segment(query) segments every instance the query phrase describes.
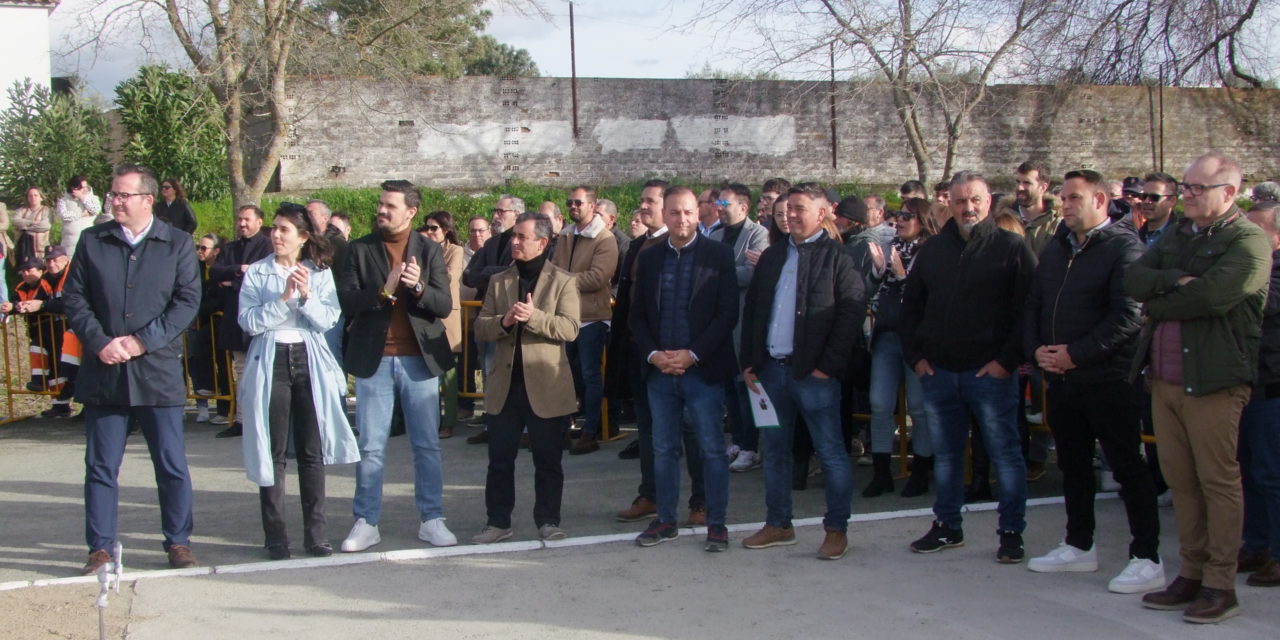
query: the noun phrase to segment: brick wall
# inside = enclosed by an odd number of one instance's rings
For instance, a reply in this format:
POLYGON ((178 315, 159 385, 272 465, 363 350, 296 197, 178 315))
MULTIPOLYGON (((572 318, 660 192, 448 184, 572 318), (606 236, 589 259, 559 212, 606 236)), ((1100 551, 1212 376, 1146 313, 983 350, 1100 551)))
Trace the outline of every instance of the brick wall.
MULTIPOLYGON (((443 188, 481 187, 512 180, 555 185, 619 183, 657 176, 710 182, 729 177, 756 184, 772 176, 892 185, 917 175, 888 91, 881 85, 842 85, 836 96, 836 165, 832 166, 831 96, 825 83, 762 81, 738 83, 710 80, 586 79, 578 80, 578 124, 575 138, 570 80, 563 78, 478 78, 425 79, 413 85, 333 79, 292 79, 291 108, 296 121, 281 167, 281 188, 286 191, 338 186, 370 186, 393 176, 443 188)), ((1082 166, 1116 176, 1146 172, 1160 164, 1177 176, 1192 157, 1215 148, 1239 158, 1250 180, 1280 175, 1280 90, 1236 91, 1217 89, 1164 89, 1162 126, 1159 91, 1138 87, 1055 87, 1006 85, 991 87, 987 100, 976 109, 958 151, 956 166, 1006 177, 1017 163, 1031 156, 1047 158, 1055 173, 1082 166)), ((932 180, 940 179, 945 146, 941 134, 933 138, 932 180)), ((944 122, 935 108, 922 111, 925 130, 942 132, 944 122)))

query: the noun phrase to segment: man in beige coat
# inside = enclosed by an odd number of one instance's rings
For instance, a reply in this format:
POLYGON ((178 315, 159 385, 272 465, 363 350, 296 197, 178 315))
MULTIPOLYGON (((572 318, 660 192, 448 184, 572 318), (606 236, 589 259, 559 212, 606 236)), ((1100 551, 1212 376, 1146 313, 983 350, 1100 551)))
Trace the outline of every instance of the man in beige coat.
POLYGON ((552 235, 550 219, 540 214, 523 212, 517 220, 510 243, 514 266, 491 278, 475 328, 477 340, 494 341, 496 349, 484 399, 488 430, 489 462, 485 493, 488 524, 471 541, 478 544, 496 543, 512 537, 511 516, 515 504, 514 471, 521 432, 527 429, 535 468, 534 520, 542 539, 557 540, 567 537, 560 525, 560 509, 563 486, 562 443, 568 422, 564 419, 577 408, 565 345, 579 335, 579 292, 573 277, 547 260, 546 251, 552 235))
POLYGON ((581 304, 581 326, 577 339, 568 345, 568 355, 584 420, 582 432, 570 451, 571 455, 590 453, 599 449, 598 436, 601 427, 604 389, 602 360, 612 318, 611 303, 611 279, 618 266, 618 244, 608 230, 605 220, 596 210, 596 190, 590 187, 581 186, 572 190, 567 203, 570 214, 575 224, 567 228, 559 235, 552 260, 556 266, 572 274, 577 281, 581 304))

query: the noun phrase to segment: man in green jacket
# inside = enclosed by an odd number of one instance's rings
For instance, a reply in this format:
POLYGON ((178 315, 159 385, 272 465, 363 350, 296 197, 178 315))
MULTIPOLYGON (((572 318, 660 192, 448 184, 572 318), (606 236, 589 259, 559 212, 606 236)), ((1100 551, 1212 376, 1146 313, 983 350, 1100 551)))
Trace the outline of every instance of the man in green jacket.
POLYGON ((1144 595, 1143 605, 1151 609, 1182 610, 1187 622, 1215 623, 1239 613, 1234 587, 1242 524, 1241 476, 1236 458, 1239 415, 1248 400, 1254 377, 1270 269, 1270 248, 1263 231, 1247 220, 1234 202, 1243 175, 1237 163, 1219 153, 1209 153, 1191 162, 1179 187, 1186 216, 1129 268, 1124 286, 1129 295, 1144 303, 1148 321, 1141 338, 1134 371, 1146 364, 1152 388, 1152 410, 1161 466, 1172 492, 1182 563, 1178 576, 1165 590, 1144 595))

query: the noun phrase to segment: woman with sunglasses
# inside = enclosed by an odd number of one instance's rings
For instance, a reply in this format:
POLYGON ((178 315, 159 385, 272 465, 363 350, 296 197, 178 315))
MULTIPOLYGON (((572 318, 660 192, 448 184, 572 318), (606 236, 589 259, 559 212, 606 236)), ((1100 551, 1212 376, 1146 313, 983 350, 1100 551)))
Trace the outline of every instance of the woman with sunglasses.
POLYGON ((937 230, 929 201, 921 198, 908 198, 896 218, 897 236, 892 240, 886 272, 873 305, 875 321, 871 341, 871 383, 870 390, 871 420, 870 424, 874 477, 862 493, 862 497, 875 497, 894 490, 890 464, 895 427, 894 418, 899 385, 905 383, 907 407, 912 420, 912 441, 913 457, 910 477, 902 492, 903 497, 915 497, 927 492, 933 453, 926 426, 920 381, 905 360, 898 330, 904 284, 919 249, 937 230))
POLYGON ((155 202, 154 213, 158 218, 188 234, 194 233, 197 227, 197 221, 193 211, 187 201, 185 192, 179 182, 174 179, 163 180, 160 186, 161 191, 160 198, 155 202))
POLYGON ((326 534, 324 465, 359 462, 360 451, 347 420, 343 396, 347 380, 329 349, 323 334, 338 321, 340 310, 330 264, 332 250, 322 233, 316 233, 304 206, 285 202, 277 209, 270 235, 274 254, 250 265, 243 278, 237 319, 244 331, 252 336, 237 399, 245 408, 243 449, 247 477, 260 486, 260 502, 267 554, 274 561, 292 556, 284 515, 285 456, 291 440, 297 461, 304 525, 304 547, 309 554, 321 557, 333 554, 326 534))
MULTIPOLYGON (((451 213, 442 210, 430 213, 418 232, 442 246, 445 265, 449 276, 452 305, 452 311, 443 321, 449 345, 454 353, 460 353, 462 344, 461 295, 461 278, 465 265, 464 249, 457 236, 451 213)), ((455 365, 440 375, 441 393, 443 408, 439 432, 440 439, 452 437, 458 413, 458 366, 462 359, 456 358, 455 365)))
POLYGON ((78 175, 71 178, 67 184, 67 192, 57 200, 56 207, 59 218, 62 222, 61 246, 67 251, 68 256, 73 256, 81 232, 94 224, 94 220, 102 211, 102 201, 93 192, 85 176, 78 175))

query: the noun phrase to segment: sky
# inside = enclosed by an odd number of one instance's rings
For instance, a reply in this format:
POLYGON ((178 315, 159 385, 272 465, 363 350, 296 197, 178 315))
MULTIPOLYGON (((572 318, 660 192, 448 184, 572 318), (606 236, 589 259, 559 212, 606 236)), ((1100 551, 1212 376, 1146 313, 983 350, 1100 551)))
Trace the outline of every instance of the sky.
MULTIPOLYGON (((637 77, 680 78, 710 62, 718 68, 737 69, 731 56, 716 53, 726 40, 704 24, 694 28, 681 28, 691 22, 698 2, 671 0, 577 0, 574 5, 578 76, 583 77, 637 77)), ((90 91, 111 99, 115 85, 133 75, 140 64, 168 61, 171 67, 185 63, 185 56, 169 38, 158 37, 153 47, 164 54, 149 54, 136 42, 119 42, 103 52, 69 52, 70 46, 85 30, 78 25, 81 14, 101 0, 63 0, 51 17, 55 75, 78 73, 89 81, 90 91)), ((485 32, 502 42, 530 51, 542 75, 567 77, 571 74, 569 36, 568 2, 561 0, 542 0, 550 16, 549 20, 498 9, 485 32)))

